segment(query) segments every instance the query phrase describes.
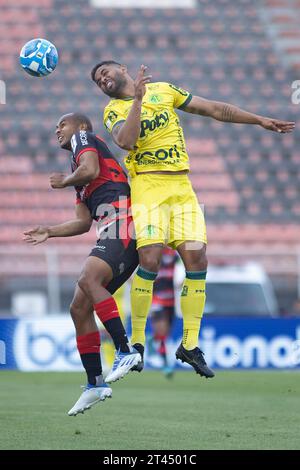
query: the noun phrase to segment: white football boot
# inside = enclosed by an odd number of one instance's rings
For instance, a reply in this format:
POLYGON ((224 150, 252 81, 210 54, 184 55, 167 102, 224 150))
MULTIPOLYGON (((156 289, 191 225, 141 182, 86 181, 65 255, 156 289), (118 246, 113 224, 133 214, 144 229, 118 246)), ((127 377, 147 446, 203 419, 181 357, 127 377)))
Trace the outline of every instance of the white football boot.
POLYGON ((89 409, 98 402, 103 401, 107 398, 112 398, 112 390, 105 382, 99 386, 92 386, 88 384, 84 389, 85 389, 78 400, 73 407, 69 410, 68 415, 71 416, 75 416, 79 413, 84 413, 84 411, 89 409))
POLYGON ((114 382, 122 378, 135 366, 142 360, 140 353, 136 349, 132 348, 132 352, 124 353, 117 351, 115 355, 115 359, 111 370, 106 377, 105 381, 109 383, 114 382))

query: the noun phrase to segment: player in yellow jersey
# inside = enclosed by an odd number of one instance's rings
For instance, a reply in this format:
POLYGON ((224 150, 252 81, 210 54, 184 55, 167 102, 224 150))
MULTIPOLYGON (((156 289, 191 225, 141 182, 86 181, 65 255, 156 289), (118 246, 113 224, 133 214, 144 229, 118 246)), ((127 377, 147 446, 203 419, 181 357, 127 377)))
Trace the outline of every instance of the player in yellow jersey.
MULTIPOLYGON (((181 294, 181 308, 183 316, 183 340, 176 352, 176 358, 192 365, 198 374, 213 378, 214 374, 208 367, 198 346, 198 339, 205 302, 205 282, 207 266, 206 247, 206 231, 204 217, 188 177, 189 165, 183 133, 176 110, 180 109, 186 112, 210 117, 220 121, 235 123, 255 124, 272 131, 283 133, 292 131, 295 124, 253 114, 226 103, 207 100, 197 96, 193 96, 187 91, 165 82, 151 83, 151 76, 145 76, 146 67, 142 65, 135 80, 128 74, 127 67, 114 61, 104 61, 94 67, 91 74, 93 80, 104 93, 112 98, 104 111, 104 124, 118 146, 129 151, 125 161, 131 180, 131 192, 132 206, 139 256, 139 268, 133 280, 131 294, 132 322, 132 344, 143 354, 146 320, 152 301, 153 284, 159 269, 163 249, 166 244, 177 250, 185 265, 186 275, 181 294)), ((138 369, 142 369, 142 363, 138 369)))

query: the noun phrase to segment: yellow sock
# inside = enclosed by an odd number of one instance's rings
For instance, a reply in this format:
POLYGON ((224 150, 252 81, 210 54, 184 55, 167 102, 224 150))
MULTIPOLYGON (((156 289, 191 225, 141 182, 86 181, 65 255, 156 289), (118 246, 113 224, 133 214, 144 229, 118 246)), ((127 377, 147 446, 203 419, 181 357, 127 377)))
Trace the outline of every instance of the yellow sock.
POLYGON ((182 342, 184 349, 191 350, 198 346, 198 340, 201 322, 205 304, 206 294, 205 296, 206 271, 200 271, 198 272, 186 272, 186 277, 182 288, 181 299, 181 307, 183 318, 183 338, 182 342))
POLYGON ((153 293, 153 286, 157 273, 150 272, 140 267, 139 267, 133 279, 131 290, 131 317, 132 331, 131 344, 139 343, 143 345, 145 344, 145 329, 147 318, 147 316, 151 306, 153 293))
POLYGON ((126 312, 125 293, 125 284, 123 284, 113 295, 113 297, 117 305, 120 317, 123 324, 125 325, 126 319, 126 312))
POLYGON ((115 357, 115 347, 112 341, 103 341, 101 344, 101 349, 103 361, 103 366, 106 365, 108 370, 109 369, 112 367, 115 357))

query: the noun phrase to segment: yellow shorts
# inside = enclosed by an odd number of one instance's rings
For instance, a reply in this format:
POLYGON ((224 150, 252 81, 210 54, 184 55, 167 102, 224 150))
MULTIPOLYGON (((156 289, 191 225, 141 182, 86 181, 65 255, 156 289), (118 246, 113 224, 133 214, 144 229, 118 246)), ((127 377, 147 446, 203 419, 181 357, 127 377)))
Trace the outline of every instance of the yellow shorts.
POLYGON ((153 174, 141 174, 135 176, 131 182, 131 191, 132 211, 135 228, 137 243, 137 248, 156 243, 166 244, 175 250, 183 241, 198 241, 203 243, 207 243, 205 222, 203 213, 189 179, 187 175, 153 174))

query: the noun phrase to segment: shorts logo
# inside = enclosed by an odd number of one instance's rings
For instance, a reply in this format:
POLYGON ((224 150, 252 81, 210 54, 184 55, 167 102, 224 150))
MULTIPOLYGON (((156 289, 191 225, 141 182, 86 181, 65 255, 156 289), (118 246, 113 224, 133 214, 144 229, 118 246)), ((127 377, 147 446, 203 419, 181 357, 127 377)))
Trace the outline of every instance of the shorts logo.
POLYGON ((96 244, 95 249, 97 249, 101 251, 105 251, 106 249, 106 247, 105 246, 97 245, 96 244))
POLYGON ((119 266, 119 273, 122 274, 124 272, 125 268, 125 264, 123 263, 122 262, 119 266))
POLYGON ((147 237, 148 236, 150 236, 151 237, 155 235, 155 231, 156 231, 154 226, 152 225, 148 225, 145 230, 146 230, 147 237))
POLYGON ((85 130, 81 130, 79 133, 80 139, 82 146, 84 146, 88 145, 87 134, 85 130))

